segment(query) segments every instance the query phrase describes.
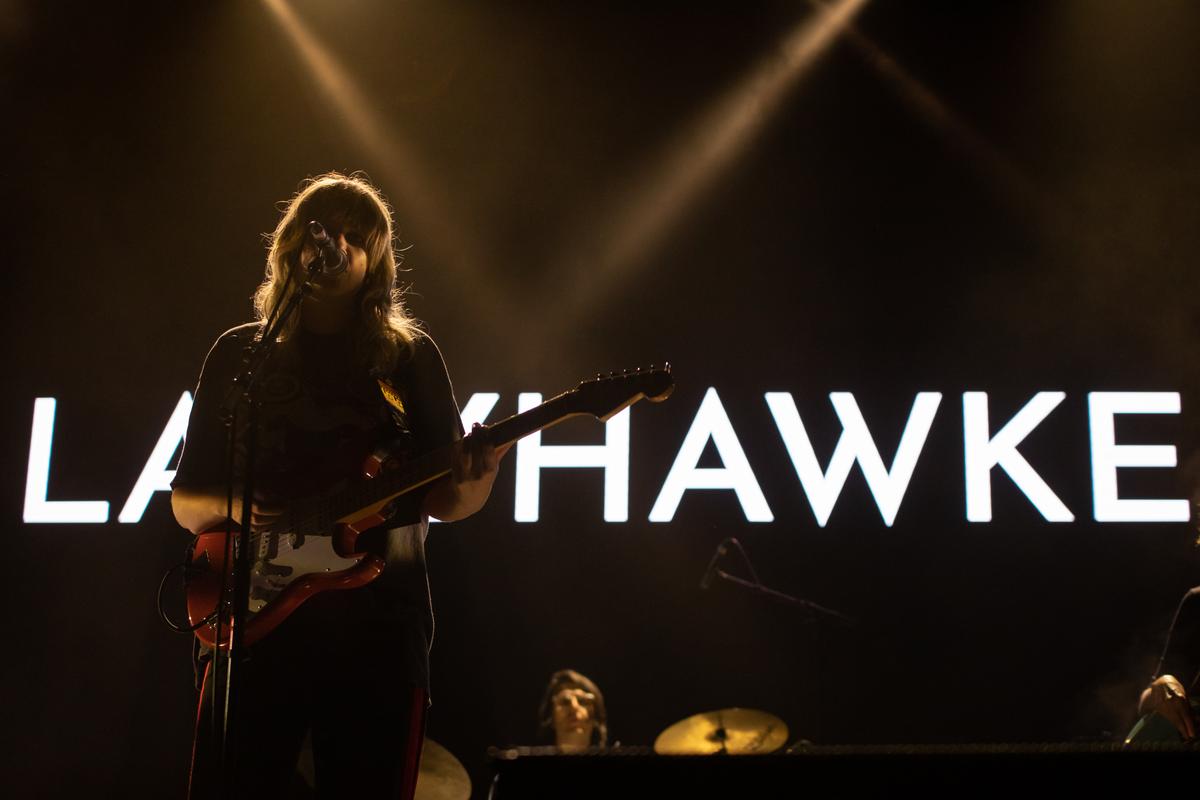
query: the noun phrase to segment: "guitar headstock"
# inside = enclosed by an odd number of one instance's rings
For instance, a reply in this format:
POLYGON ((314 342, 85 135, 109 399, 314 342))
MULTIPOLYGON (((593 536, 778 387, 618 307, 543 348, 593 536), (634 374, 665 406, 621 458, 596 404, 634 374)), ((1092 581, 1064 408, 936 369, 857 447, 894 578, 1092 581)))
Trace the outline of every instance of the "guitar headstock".
POLYGON ((602 420, 606 420, 633 403, 644 398, 658 403, 669 397, 675 387, 669 362, 661 367, 651 366, 647 369, 640 368, 598 375, 593 379, 582 381, 574 391, 575 401, 581 409, 602 420))

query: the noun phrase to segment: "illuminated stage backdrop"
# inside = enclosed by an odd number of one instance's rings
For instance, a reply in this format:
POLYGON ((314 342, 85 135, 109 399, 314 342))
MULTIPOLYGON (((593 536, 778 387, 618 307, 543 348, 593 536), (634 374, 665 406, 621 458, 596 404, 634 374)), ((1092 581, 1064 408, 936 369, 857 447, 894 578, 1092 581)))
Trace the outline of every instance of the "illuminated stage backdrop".
MULTIPOLYGON (((1180 593, 1198 580, 1190 498, 1197 472, 1194 264, 1200 185, 1197 8, 1181 3, 1001 3, 766 3, 725 13, 670 10, 291 1, 116 9, 13 3, 5 9, 9 267, 5 409, 8 540, 6 714, 16 785, 53 794, 183 791, 194 708, 187 639, 167 632, 153 608, 158 579, 186 547, 165 494, 202 357, 218 333, 246 319, 277 209, 306 174, 365 169, 396 206, 412 307, 444 350, 465 422, 500 420, 597 372, 672 362, 679 388, 665 404, 639 404, 603 425, 573 421, 525 440, 507 459, 488 509, 466 522, 434 526, 428 544, 436 623, 431 733, 483 780, 485 745, 532 743, 541 688, 552 670, 573 666, 605 689, 613 739, 639 745, 690 713, 740 704, 783 716, 794 737, 829 743, 1097 740, 1124 733, 1180 593), (853 616, 852 627, 814 618, 720 580, 699 588, 718 543, 737 537, 765 585, 853 616)), ((732 550, 720 568, 747 575, 732 550)))

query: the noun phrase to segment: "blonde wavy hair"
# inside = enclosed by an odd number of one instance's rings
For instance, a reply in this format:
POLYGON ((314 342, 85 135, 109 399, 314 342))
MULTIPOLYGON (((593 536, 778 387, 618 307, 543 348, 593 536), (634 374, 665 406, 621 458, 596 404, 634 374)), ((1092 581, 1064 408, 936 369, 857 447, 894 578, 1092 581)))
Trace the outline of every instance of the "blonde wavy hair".
MULTIPOLYGON (((298 192, 289 201, 274 232, 268 236, 269 247, 264 278, 253 298, 256 319, 263 321, 300 289, 304 276, 300 259, 308 234, 309 221, 316 220, 333 232, 351 229, 363 236, 367 262, 366 276, 356 298, 358 305, 354 332, 356 357, 372 374, 383 375, 392 372, 402 353, 411 354, 414 342, 420 331, 417 321, 408 314, 403 301, 403 291, 396 286, 397 267, 402 257, 395 250, 391 209, 377 189, 360 173, 345 174, 330 172, 306 180, 298 192)), ((281 341, 295 335, 300 316, 294 315, 280 333, 281 341)))

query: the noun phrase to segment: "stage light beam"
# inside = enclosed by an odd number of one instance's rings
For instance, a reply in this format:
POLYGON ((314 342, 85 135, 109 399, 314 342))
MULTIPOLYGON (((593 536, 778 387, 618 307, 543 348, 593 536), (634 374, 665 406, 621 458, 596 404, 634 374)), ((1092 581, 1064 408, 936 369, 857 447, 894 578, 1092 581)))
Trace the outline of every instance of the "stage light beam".
MULTIPOLYGON (((669 233, 675 223, 748 147, 791 89, 865 4, 866 0, 838 0, 797 25, 774 51, 763 58, 733 89, 710 106, 668 148, 655 169, 638 182, 636 191, 619 204, 619 210, 604 229, 610 231, 594 258, 579 265, 570 294, 555 301, 557 313, 548 327, 549 336, 580 324, 582 317, 603 304, 605 298, 630 277, 635 266, 669 233)), ((562 258, 559 263, 569 263, 571 258, 562 258)))
MULTIPOLYGON (((907 71, 903 66, 854 26, 848 24, 842 33, 842 39, 852 46, 882 80, 919 119, 935 131, 993 186, 1007 201, 1011 208, 1035 213, 1044 224, 1057 215, 1043 193, 995 146, 948 106, 937 94, 907 71)), ((827 3, 810 0, 812 6, 819 8, 828 7, 827 3)))
MULTIPOLYGON (((359 142, 372 162, 381 165, 389 196, 410 227, 419 231, 422 242, 427 242, 463 279, 479 288, 477 293, 464 293, 466 300, 495 295, 500 287, 482 284, 485 278, 478 265, 486 263, 467 242, 462 230, 451 224, 451 216, 445 210, 449 205, 412 148, 382 122, 373 110, 377 105, 364 95, 346 70, 297 15, 286 0, 263 0, 296 50, 322 93, 359 142)), ((478 314, 489 313, 486 304, 479 302, 478 314)))

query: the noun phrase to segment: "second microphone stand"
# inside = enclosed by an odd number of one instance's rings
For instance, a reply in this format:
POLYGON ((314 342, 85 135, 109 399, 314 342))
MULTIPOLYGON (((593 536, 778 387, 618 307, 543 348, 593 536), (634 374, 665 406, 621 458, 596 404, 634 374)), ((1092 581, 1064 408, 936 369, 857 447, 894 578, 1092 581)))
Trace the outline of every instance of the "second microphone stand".
POLYGON ((740 541, 734 537, 728 537, 719 544, 711 560, 707 571, 701 582, 701 589, 707 589, 714 576, 747 589, 755 593, 814 614, 831 618, 845 625, 856 625, 854 618, 806 599, 797 597, 772 589, 762 583, 740 541), (752 579, 747 580, 720 569, 717 565, 722 557, 727 553, 730 547, 736 549, 752 579))

